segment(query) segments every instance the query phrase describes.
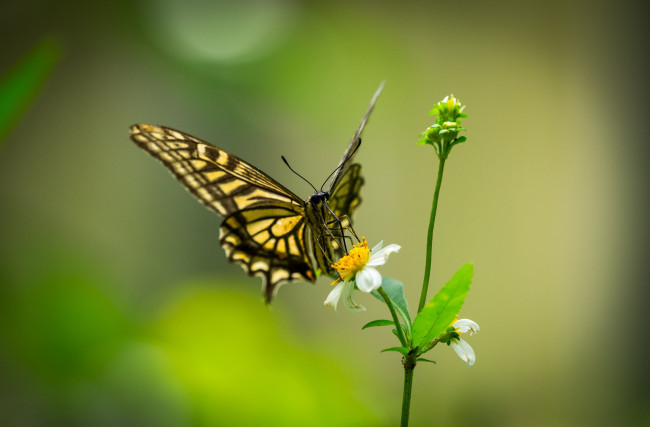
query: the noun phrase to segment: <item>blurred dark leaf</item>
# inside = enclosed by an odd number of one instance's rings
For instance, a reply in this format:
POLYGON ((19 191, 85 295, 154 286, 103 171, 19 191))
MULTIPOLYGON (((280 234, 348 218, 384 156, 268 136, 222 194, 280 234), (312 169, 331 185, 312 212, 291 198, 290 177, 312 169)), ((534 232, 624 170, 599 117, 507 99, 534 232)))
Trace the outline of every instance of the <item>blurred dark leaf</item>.
POLYGON ((12 67, 4 72, 0 78, 0 144, 13 126, 20 118, 43 86, 60 57, 61 51, 60 46, 51 39, 47 38, 40 42, 25 56, 12 67))

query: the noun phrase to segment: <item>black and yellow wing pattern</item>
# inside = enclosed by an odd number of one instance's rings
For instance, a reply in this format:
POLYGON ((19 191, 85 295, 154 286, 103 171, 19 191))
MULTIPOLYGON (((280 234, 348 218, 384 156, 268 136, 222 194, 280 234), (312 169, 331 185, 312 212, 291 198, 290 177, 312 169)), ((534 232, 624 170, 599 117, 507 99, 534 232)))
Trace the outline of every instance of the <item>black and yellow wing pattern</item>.
MULTIPOLYGON (((230 262, 239 263, 248 274, 261 277, 263 281, 263 295, 269 303, 282 283, 296 280, 315 281, 316 276, 312 256, 320 269, 327 273, 331 273, 330 262, 334 253, 340 253, 340 245, 332 249, 330 240, 321 238, 335 217, 325 214, 322 223, 317 223, 307 212, 309 204, 263 172, 227 151, 180 131, 163 126, 136 124, 131 127, 131 139, 141 148, 160 161, 200 201, 209 208, 224 217, 220 230, 220 242, 230 262)), ((375 95, 358 131, 345 152, 329 188, 329 205, 337 217, 344 217, 347 221, 360 202, 359 190, 364 181, 360 175, 360 165, 348 163, 360 143, 359 137, 381 88, 375 95)))
POLYGON ((184 133, 167 127, 138 124, 131 127, 131 138, 140 147, 162 162, 190 192, 209 208, 224 217, 221 229, 220 241, 230 261, 241 265, 248 274, 261 276, 264 282, 264 293, 267 300, 271 300, 277 285, 283 281, 301 279, 314 282, 315 275, 304 244, 307 227, 303 201, 290 191, 267 175, 228 152, 184 133))

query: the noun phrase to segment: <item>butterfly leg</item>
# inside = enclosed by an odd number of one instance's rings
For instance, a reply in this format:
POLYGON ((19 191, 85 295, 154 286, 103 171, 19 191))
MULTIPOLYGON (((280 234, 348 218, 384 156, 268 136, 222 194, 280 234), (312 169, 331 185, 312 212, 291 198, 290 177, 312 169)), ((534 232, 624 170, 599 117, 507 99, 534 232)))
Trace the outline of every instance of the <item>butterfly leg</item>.
MULTIPOLYGON (((345 235, 341 236, 331 233, 331 231, 338 232, 337 228, 329 231, 327 235, 323 232, 316 240, 316 241, 326 259, 332 265, 333 261, 328 255, 326 249, 328 247, 330 247, 337 251, 343 248, 341 246, 338 241, 345 241, 345 239, 349 239, 349 243, 353 245, 354 243, 352 237, 345 235), (333 241, 328 242, 324 241, 328 239, 333 241)), ((349 254, 346 250, 345 255, 349 254)))
MULTIPOLYGON (((353 237, 348 235, 347 233, 341 235, 338 228, 331 228, 328 232, 333 239, 332 245, 335 249, 339 249, 343 246, 345 249, 345 246, 338 244, 339 240, 344 241, 348 240, 351 245, 355 244, 353 237)), ((351 232, 358 241, 358 238, 351 227, 344 227, 344 230, 351 232)), ((348 253, 346 250, 346 254, 348 253)))
MULTIPOLYGON (((355 231, 351 224, 351 223, 350 219, 348 215, 343 215, 337 219, 328 222, 328 226, 329 225, 336 223, 344 224, 348 224, 343 226, 343 229, 352 234, 358 243, 359 242, 361 241, 355 231)), ((350 240, 352 241, 351 237, 350 240)))
MULTIPOLYGON (((354 245, 354 242, 351 236, 345 235, 341 236, 336 236, 339 238, 344 241, 347 239, 348 239, 350 244, 353 245, 354 245)), ((345 253, 348 254, 347 250, 345 253)))
POLYGON ((345 243, 346 240, 349 240, 349 244, 354 246, 356 238, 356 243, 359 243, 361 241, 352 226, 348 216, 343 214, 340 218, 330 221, 327 223, 329 232, 331 236, 341 240, 344 242, 343 248, 345 249, 345 253, 348 253, 345 243), (339 227, 328 227, 332 224, 338 224, 339 227), (348 234, 352 234, 353 238, 348 234), (340 231, 342 228, 343 232, 340 231))
MULTIPOLYGON (((332 210, 328 205, 327 203, 323 202, 323 204, 333 217, 335 219, 331 222, 333 223, 334 222, 338 223, 338 227, 341 234, 341 241, 342 241, 345 253, 348 253, 347 244, 346 246, 345 239, 345 234, 343 225, 341 220, 332 210)), ((325 227, 329 230, 331 237, 335 237, 332 233, 329 227, 325 227)), ((349 223, 349 218, 348 221, 349 223)))

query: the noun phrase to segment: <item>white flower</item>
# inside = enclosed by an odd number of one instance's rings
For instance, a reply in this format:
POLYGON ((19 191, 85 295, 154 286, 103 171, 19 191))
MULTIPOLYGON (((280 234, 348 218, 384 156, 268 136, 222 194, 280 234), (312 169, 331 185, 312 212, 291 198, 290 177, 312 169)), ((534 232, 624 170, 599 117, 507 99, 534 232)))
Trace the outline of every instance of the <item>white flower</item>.
POLYGON ((330 307, 336 310, 339 300, 343 297, 345 307, 350 311, 354 312, 365 311, 365 307, 356 303, 353 298, 354 282, 350 281, 340 283, 331 291, 324 303, 325 306, 330 307))
MULTIPOLYGON (((467 342, 460 338, 451 338, 449 342, 451 346, 459 357, 463 360, 470 366, 474 364, 476 360, 475 354, 473 349, 467 342)), ((474 333, 478 333, 480 329, 477 323, 468 319, 460 319, 453 322, 451 326, 455 327, 455 332, 459 335, 464 334, 469 332, 470 336, 474 333)))
POLYGON ((383 241, 378 244, 369 251, 366 239, 362 237, 362 241, 353 247, 348 254, 343 257, 336 263, 331 266, 339 272, 339 278, 333 284, 337 284, 335 288, 331 291, 324 304, 336 310, 338 302, 342 296, 345 305, 348 310, 355 312, 364 311, 365 307, 356 303, 353 299, 354 283, 363 292, 369 293, 379 288, 382 282, 382 277, 375 267, 380 266, 385 264, 390 254, 400 251, 401 246, 394 244, 389 245, 382 249, 383 241))

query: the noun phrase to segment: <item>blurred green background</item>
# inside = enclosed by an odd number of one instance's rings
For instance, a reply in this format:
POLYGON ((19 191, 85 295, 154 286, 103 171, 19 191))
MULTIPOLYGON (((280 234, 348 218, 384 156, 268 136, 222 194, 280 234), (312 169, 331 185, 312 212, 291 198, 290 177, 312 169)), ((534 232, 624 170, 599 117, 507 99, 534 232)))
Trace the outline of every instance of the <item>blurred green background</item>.
POLYGON ((0 418, 6 426, 54 426, 397 425, 401 401, 402 373, 399 354, 377 352, 397 343, 384 327, 359 331, 367 321, 388 316, 385 307, 366 294, 357 297, 369 309, 363 315, 324 309, 329 280, 283 286, 270 311, 261 301, 260 282, 227 263, 217 240, 220 219, 201 206, 157 163, 128 140, 128 127, 135 123, 162 124, 184 130, 241 156, 306 198, 311 190, 281 163, 281 153, 313 183, 320 183, 336 164, 381 80, 387 80, 358 155, 367 181, 354 227, 373 244, 380 240, 403 246, 382 271, 403 281, 411 307, 416 307, 424 262, 426 230, 437 164, 432 148, 415 145, 419 135, 433 120, 427 113, 435 102, 451 92, 467 105, 467 142, 455 148, 447 164, 436 228, 431 295, 467 260, 475 263, 475 282, 461 315, 479 322, 481 333, 468 339, 478 358, 470 370, 446 347, 429 353, 439 364, 420 366, 415 372, 412 425, 467 426, 576 426, 647 425, 650 421, 647 300, 647 137, 640 127, 647 119, 647 51, 644 11, 635 2, 427 2, 175 1, 49 2, 34 0, 2 4, 0 74, 4 98, 0 148, 0 418))

